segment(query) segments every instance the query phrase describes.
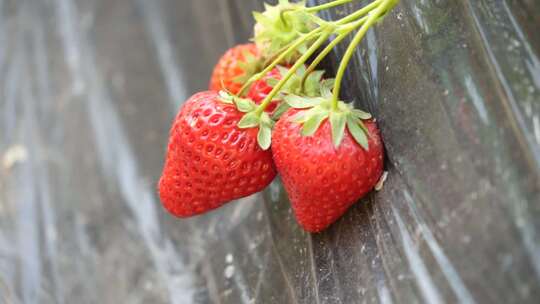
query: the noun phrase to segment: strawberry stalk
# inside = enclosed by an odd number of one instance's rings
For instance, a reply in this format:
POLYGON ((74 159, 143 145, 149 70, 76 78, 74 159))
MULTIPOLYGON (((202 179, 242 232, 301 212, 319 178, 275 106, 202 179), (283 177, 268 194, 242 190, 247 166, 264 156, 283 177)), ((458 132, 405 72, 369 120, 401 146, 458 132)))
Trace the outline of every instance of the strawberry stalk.
POLYGON ((274 97, 278 94, 281 89, 290 78, 296 72, 300 66, 302 66, 325 41, 331 34, 333 30, 325 29, 322 32, 322 34, 316 41, 295 63, 288 71, 286 75, 277 83, 269 94, 265 98, 256 110, 256 114, 260 115, 270 103, 274 97))
POLYGON ((355 35, 353 39, 349 45, 341 61, 337 72, 333 90, 332 103, 332 108, 334 111, 338 109, 339 94, 341 87, 342 80, 346 69, 351 58, 355 50, 358 45, 362 40, 369 28, 374 25, 377 21, 389 11, 397 4, 399 0, 382 0, 380 3, 372 13, 370 13, 367 19, 359 30, 355 35))
MULTIPOLYGON (((317 22, 323 25, 335 28, 334 32, 341 33, 347 33, 344 35, 338 34, 339 38, 335 43, 331 43, 332 47, 326 48, 323 52, 326 56, 332 49, 336 45, 342 40, 353 30, 357 28, 365 22, 368 17, 358 19, 375 9, 383 0, 376 0, 371 3, 349 15, 343 18, 333 22, 330 22, 317 18, 317 22)), ((305 42, 314 39, 321 34, 323 26, 320 26, 309 33, 302 36, 280 50, 275 57, 271 58, 271 63, 267 65, 265 63, 266 68, 260 72, 254 75, 243 85, 238 94, 240 96, 256 81, 260 79, 291 54, 301 45, 305 42)), ((332 2, 317 6, 306 8, 306 12, 314 12, 334 6, 350 2, 353 0, 337 0, 339 1, 332 2)), ((312 72, 316 66, 325 56, 321 56, 316 64, 308 71, 312 72)), ((287 10, 282 13, 291 12, 287 10)), ((307 72, 306 77, 310 74, 307 72)))
MULTIPOLYGON (((304 34, 300 33, 298 37, 287 44, 288 48, 279 50, 277 57, 262 71, 252 76, 243 86, 240 90, 238 96, 242 96, 249 87, 256 81, 260 80, 277 66, 312 40, 316 39, 300 56, 275 85, 258 106, 250 100, 232 96, 221 96, 226 100, 235 102, 238 109, 245 114, 238 123, 239 128, 259 127, 257 140, 263 150, 268 149, 271 143, 271 131, 275 122, 265 111, 275 97, 280 94, 290 80, 304 64, 325 42, 333 34, 338 34, 318 55, 309 66, 300 80, 300 93, 304 88, 304 84, 309 76, 320 62, 329 54, 332 49, 354 30, 359 29, 350 43, 339 65, 332 91, 328 88, 321 88, 321 97, 310 98, 305 95, 287 92, 285 99, 287 106, 295 108, 311 109, 300 114, 294 119, 303 125, 303 134, 308 136, 316 131, 324 119, 329 118, 332 128, 332 135, 336 148, 344 136, 345 124, 359 145, 368 150, 368 132, 362 121, 371 118, 370 114, 353 108, 339 100, 339 93, 346 68, 356 48, 370 28, 393 7, 397 4, 400 0, 376 0, 348 16, 333 22, 327 21, 315 16, 313 12, 349 2, 345 0, 337 0, 327 4, 311 8, 301 8, 285 9, 280 12, 281 23, 287 25, 284 14, 296 11, 307 12, 312 15, 309 19, 319 26, 304 34)), ((265 20, 263 15, 258 15, 260 20, 265 20)))
POLYGON ((323 4, 311 7, 306 8, 306 11, 312 13, 327 9, 344 4, 354 1, 355 0, 337 0, 323 4))
POLYGON ((363 18, 346 27, 344 27, 342 32, 326 46, 312 62, 308 68, 307 68, 305 73, 301 81, 301 88, 303 89, 306 81, 309 76, 316 68, 321 61, 332 51, 334 47, 338 44, 345 38, 355 29, 362 24, 367 20, 367 16, 363 18))
MULTIPOLYGON (((371 3, 349 15, 343 18, 333 22, 329 22, 321 19, 313 15, 321 25, 307 34, 303 35, 289 45, 285 46, 277 53, 278 55, 272 58, 271 63, 267 65, 265 64, 266 68, 260 72, 254 75, 243 85, 238 94, 240 96, 256 81, 260 79, 291 54, 303 43, 313 39, 322 34, 322 28, 325 26, 334 28, 334 33, 339 33, 335 40, 323 52, 324 56, 319 56, 314 60, 318 63, 306 72, 305 78, 315 69, 317 65, 332 49, 336 45, 342 40, 353 30, 357 28, 367 20, 367 17, 358 19, 377 8, 383 0, 376 0, 371 3)), ((320 10, 350 2, 353 0, 338 0, 336 1, 313 7, 305 8, 306 12, 316 12, 320 10)), ((281 13, 286 13, 293 10, 286 10, 281 13)))
POLYGON ((367 14, 378 7, 381 3, 381 2, 385 0, 375 0, 369 4, 364 7, 345 17, 337 21, 336 20, 336 24, 341 25, 354 21, 363 16, 367 14))

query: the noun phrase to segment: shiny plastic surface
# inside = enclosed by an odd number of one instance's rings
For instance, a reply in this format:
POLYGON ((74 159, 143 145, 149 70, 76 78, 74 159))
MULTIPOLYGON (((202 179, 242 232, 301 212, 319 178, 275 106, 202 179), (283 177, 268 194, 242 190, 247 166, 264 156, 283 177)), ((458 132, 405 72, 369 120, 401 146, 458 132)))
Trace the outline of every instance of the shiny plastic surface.
MULTIPOLYGON (((480 0, 436 1, 405 0, 374 30, 370 31, 347 72, 343 95, 378 118, 388 154, 386 165, 389 175, 383 190, 368 196, 323 234, 311 235, 299 230, 278 179, 264 193, 232 203, 212 213, 187 220, 174 219, 161 208, 154 189, 161 170, 169 125, 182 100, 207 86, 212 65, 226 48, 250 36, 251 10, 262 8, 260 1, 176 0, 0 0, 0 303, 464 303, 538 303, 540 296, 540 69, 539 2, 534 0, 508 1, 480 0)), ((331 71, 345 48, 341 45, 326 64, 331 71)), ((357 6, 348 5, 330 13, 339 17, 357 6)))

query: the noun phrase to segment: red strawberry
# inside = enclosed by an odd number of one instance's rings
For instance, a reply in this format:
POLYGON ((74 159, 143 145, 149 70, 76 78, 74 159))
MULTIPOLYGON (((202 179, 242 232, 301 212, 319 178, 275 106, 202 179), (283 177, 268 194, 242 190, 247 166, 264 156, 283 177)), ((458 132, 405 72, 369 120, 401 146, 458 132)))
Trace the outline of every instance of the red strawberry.
MULTIPOLYGON (((275 125, 272 137, 272 149, 274 161, 288 194, 297 219, 304 229, 311 232, 319 232, 337 220, 353 204, 374 188, 382 173, 383 167, 383 147, 377 126, 373 120, 361 121, 358 117, 369 117, 367 113, 349 108, 349 114, 341 112, 341 123, 331 111, 325 118, 321 109, 313 110, 289 109, 275 125), (340 131, 342 132, 337 141, 333 134, 340 131), (303 127, 298 121, 303 119, 299 115, 305 115, 303 127), (307 126, 310 136, 304 136, 307 126), (368 149, 360 146, 358 142, 362 142, 368 149), (315 128, 313 129, 313 117, 315 117, 315 128), (309 116, 310 111, 317 114, 309 116), (333 130, 334 125, 338 126, 333 130)), ((347 112, 347 107, 339 106, 347 112)))
POLYGON ((212 90, 218 91, 223 89, 233 94, 237 94, 240 89, 247 80, 260 69, 262 62, 260 53, 254 43, 250 43, 246 44, 238 45, 230 49, 220 58, 213 71, 210 81, 209 89, 212 90))
POLYGON ((257 128, 241 129, 236 126, 243 115, 234 105, 222 102, 217 92, 209 91, 196 94, 187 100, 178 114, 171 129, 166 161, 159 185, 159 194, 164 207, 173 214, 182 218, 203 213, 221 206, 228 201, 244 197, 262 190, 272 181, 276 174, 270 151, 263 151, 257 143, 257 128))

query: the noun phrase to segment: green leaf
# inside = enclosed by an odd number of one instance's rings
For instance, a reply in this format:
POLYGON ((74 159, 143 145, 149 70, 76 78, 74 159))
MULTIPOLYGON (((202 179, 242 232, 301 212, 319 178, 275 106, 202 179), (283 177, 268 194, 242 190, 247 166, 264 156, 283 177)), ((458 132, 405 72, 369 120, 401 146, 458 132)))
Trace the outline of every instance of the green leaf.
POLYGON ((242 119, 238 122, 237 126, 240 128, 248 128, 255 127, 259 125, 260 119, 258 115, 254 112, 250 112, 246 114, 242 117, 242 119))
POLYGON ((348 115, 347 122, 347 126, 349 131, 357 143, 361 146, 366 150, 368 150, 369 149, 368 144, 368 140, 366 132, 359 126, 359 121, 353 117, 349 116, 348 115))
POLYGON ((263 150, 267 150, 270 147, 271 143, 271 128, 263 124, 259 126, 259 130, 257 136, 257 141, 259 145, 263 150))
POLYGON ((352 111, 355 116, 360 119, 364 120, 372 118, 372 115, 370 113, 362 111, 357 109, 353 109, 352 111))
POLYGON ((280 102, 278 106, 274 112, 272 116, 273 121, 274 120, 278 120, 290 107, 288 103, 284 102, 280 102))
POLYGON ((253 110, 257 107, 256 106, 251 100, 242 98, 234 98, 234 101, 238 110, 245 113, 253 110))
POLYGON ((319 105, 322 101, 322 99, 318 98, 314 98, 304 97, 296 95, 287 95, 284 99, 286 103, 288 103, 291 107, 299 109, 313 107, 319 105))
POLYGON ((308 118, 304 124, 303 127, 302 131, 302 135, 306 136, 310 136, 314 134, 317 130, 322 122, 328 117, 328 112, 326 111, 319 111, 308 117, 308 118))
POLYGON ((344 136, 346 119, 346 115, 343 113, 332 112, 331 111, 329 120, 331 125, 332 131, 332 136, 334 147, 337 148, 340 144, 344 136))

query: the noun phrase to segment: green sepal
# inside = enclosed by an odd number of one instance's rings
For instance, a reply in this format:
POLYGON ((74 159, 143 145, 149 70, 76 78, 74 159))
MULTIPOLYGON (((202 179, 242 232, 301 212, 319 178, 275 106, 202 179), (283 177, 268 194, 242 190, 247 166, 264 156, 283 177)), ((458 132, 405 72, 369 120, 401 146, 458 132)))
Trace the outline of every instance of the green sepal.
POLYGON ((347 127, 349 131, 357 143, 366 150, 370 149, 369 148, 367 134, 365 127, 361 121, 349 115, 347 118, 347 127), (363 128, 359 126, 362 124, 363 128))
POLYGON ((335 82, 335 78, 326 78, 328 79, 323 79, 320 84, 321 84, 321 87, 323 87, 331 91, 331 90, 333 87, 335 82))
POLYGON ((229 104, 233 104, 234 95, 233 95, 228 92, 224 90, 220 90, 218 93, 218 98, 221 102, 229 104))
POLYGON ((364 120, 373 118, 371 114, 357 109, 353 109, 352 112, 354 116, 358 118, 364 120))
MULTIPOLYGON (((265 5, 265 10, 262 14, 257 12, 253 13, 256 23, 254 30, 254 36, 252 40, 256 43, 265 58, 271 58, 277 54, 281 49, 294 41, 302 35, 307 33, 314 29, 317 25, 313 20, 313 13, 305 12, 305 1, 293 3, 289 3, 289 1, 279 1, 281 2, 274 6, 269 5, 265 5)), ((296 51, 284 58, 284 62, 292 62, 302 54, 312 42, 308 41, 298 47, 296 51)))
POLYGON ((288 73, 289 69, 283 66, 279 65, 276 66, 276 67, 278 70, 281 76, 282 77, 283 77, 288 73))
POLYGON ((271 143, 271 128, 267 126, 263 125, 259 125, 259 130, 257 136, 257 141, 262 150, 266 150, 270 147, 271 143))
POLYGON ((244 115, 240 120, 237 125, 240 128, 249 128, 258 126, 260 122, 260 116, 258 115, 254 112, 249 112, 244 115))
POLYGON ((298 109, 301 109, 314 107, 322 103, 324 100, 320 98, 316 97, 306 97, 295 95, 288 95, 286 96, 285 96, 284 100, 290 107, 298 109))
POLYGON ((263 112, 260 117, 259 131, 258 132, 257 137, 257 141, 259 145, 263 150, 267 150, 270 147, 271 143, 271 135, 273 126, 275 122, 274 122, 266 112, 263 112))
POLYGON ((255 103, 249 99, 234 97, 233 100, 238 110, 245 113, 255 110, 256 106, 257 107, 255 103))
POLYGON ((274 78, 270 78, 266 80, 266 82, 269 86, 273 88, 274 87, 276 86, 279 81, 278 79, 274 78))
MULTIPOLYGON (((324 70, 316 70, 307 75, 303 87, 302 86, 302 81, 306 73, 306 67, 303 65, 301 65, 296 72, 289 79, 282 88, 281 92, 284 94, 291 94, 304 96, 311 97, 319 97, 323 95, 321 93, 324 87, 329 89, 333 86, 329 86, 329 84, 333 84, 333 79, 322 79, 325 72, 324 70)), ((280 67, 280 73, 282 76, 286 75, 289 69, 284 67, 280 67)))
MULTIPOLYGON (((260 12, 253 12, 252 15, 256 22, 264 26, 270 27, 273 25, 271 19, 262 13, 260 12)), ((270 8, 265 2, 265 10, 267 10, 270 8)))
POLYGON ((242 52, 243 60, 239 61, 238 66, 244 72, 234 78, 233 77, 233 82, 243 84, 247 82, 252 76, 262 70, 263 66, 263 59, 255 56, 249 51, 245 50, 242 52))
POLYGON ((311 108, 304 111, 301 111, 296 114, 292 117, 291 116, 291 121, 302 124, 304 123, 314 115, 323 111, 320 106, 316 106, 311 108))
POLYGON ((290 121, 301 124, 305 122, 306 118, 306 112, 308 111, 301 111, 297 113, 288 119, 290 119, 290 121))
POLYGON ((329 115, 328 111, 321 110, 316 112, 312 115, 310 115, 304 123, 302 130, 302 135, 307 136, 312 136, 317 130, 321 124, 329 115))
POLYGON ((272 115, 272 119, 275 121, 279 120, 284 113, 290 108, 289 104, 286 102, 280 102, 278 106, 274 111, 272 115))
POLYGON ((307 76, 306 80, 304 84, 304 93, 308 96, 315 96, 320 93, 322 85, 322 78, 325 72, 324 70, 315 70, 307 76))
POLYGON ((365 150, 369 149, 368 143, 369 131, 364 124, 361 117, 368 119, 372 117, 369 113, 359 110, 353 108, 352 104, 348 104, 342 101, 338 102, 336 110, 332 108, 331 97, 324 99, 320 97, 311 99, 315 99, 320 100, 316 106, 306 107, 307 103, 305 99, 310 100, 309 98, 298 96, 290 96, 289 99, 293 100, 293 104, 297 106, 301 106, 301 110, 288 119, 303 126, 301 133, 304 136, 313 136, 321 125, 328 117, 331 128, 332 141, 336 150, 342 142, 345 135, 345 128, 347 128, 354 139, 365 150))
POLYGON ((321 86, 321 96, 324 98, 331 99, 332 97, 332 93, 331 88, 330 88, 326 86, 321 86))
POLYGON ((340 144, 343 139, 345 131, 346 118, 346 114, 342 113, 335 112, 331 112, 330 115, 329 119, 331 126, 333 143, 335 148, 338 148, 340 144))
POLYGON ((271 129, 274 126, 275 122, 275 121, 271 119, 268 113, 264 112, 263 112, 260 117, 260 123, 263 125, 269 126, 271 129))

